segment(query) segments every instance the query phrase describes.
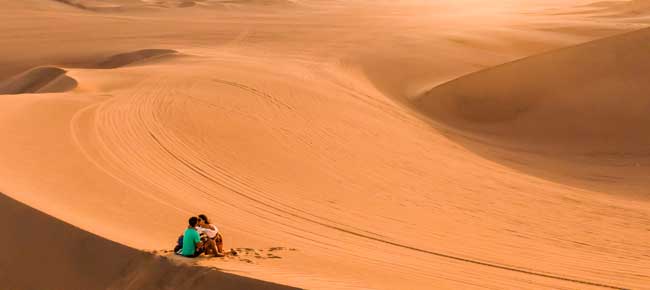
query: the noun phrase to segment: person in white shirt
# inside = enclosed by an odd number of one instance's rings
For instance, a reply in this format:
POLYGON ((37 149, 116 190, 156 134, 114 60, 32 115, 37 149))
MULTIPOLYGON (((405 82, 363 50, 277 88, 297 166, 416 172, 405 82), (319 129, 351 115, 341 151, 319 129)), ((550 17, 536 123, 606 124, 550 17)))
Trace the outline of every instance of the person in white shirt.
POLYGON ((206 254, 212 253, 216 256, 224 256, 223 247, 223 238, 221 234, 216 226, 210 223, 206 215, 200 214, 198 217, 198 225, 197 230, 198 232, 207 236, 206 243, 206 254))

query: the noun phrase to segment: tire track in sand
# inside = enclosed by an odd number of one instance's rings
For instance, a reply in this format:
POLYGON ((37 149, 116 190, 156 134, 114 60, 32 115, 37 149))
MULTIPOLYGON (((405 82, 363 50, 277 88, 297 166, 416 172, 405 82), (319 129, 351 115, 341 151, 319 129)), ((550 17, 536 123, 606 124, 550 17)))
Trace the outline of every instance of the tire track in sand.
MULTIPOLYGON (((204 170, 192 159, 188 159, 177 154, 162 142, 160 138, 149 130, 148 136, 164 153, 177 161, 199 177, 211 183, 224 188, 231 192, 264 208, 265 212, 276 215, 280 213, 300 220, 359 238, 429 255, 465 263, 513 272, 586 285, 614 289, 624 289, 626 288, 577 278, 565 277, 561 275, 514 266, 447 254, 443 252, 425 249, 359 232, 358 229, 353 230, 336 225, 307 216, 285 209, 278 205, 263 200, 259 197, 255 197, 240 189, 225 183, 204 170)), ((125 107, 139 118, 146 118, 150 119, 136 121, 145 128, 157 127, 157 131, 164 130, 164 126, 155 116, 156 104, 150 101, 161 102, 161 95, 165 95, 164 91, 170 88, 159 88, 154 92, 143 92, 141 96, 129 101, 125 107), (153 111, 147 112, 146 106, 153 111)), ((291 106, 279 101, 272 95, 249 86, 242 84, 225 80, 217 79, 216 82, 234 87, 267 99, 275 105, 287 110, 294 110, 291 106)), ((128 116, 128 111, 117 111, 123 116, 128 116)), ((102 106, 110 106, 109 101, 102 106)), ((164 81, 156 80, 159 84, 164 81)), ((111 146, 105 146, 106 150, 111 146)), ((261 218, 266 217, 257 215, 261 218)), ((282 223, 276 220, 274 222, 282 223)))

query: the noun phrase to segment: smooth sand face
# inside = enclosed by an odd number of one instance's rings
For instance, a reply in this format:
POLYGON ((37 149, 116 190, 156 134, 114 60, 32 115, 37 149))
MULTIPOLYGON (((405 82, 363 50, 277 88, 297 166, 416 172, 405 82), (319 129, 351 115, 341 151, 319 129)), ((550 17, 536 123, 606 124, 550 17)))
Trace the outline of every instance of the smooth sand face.
POLYGON ((644 288, 648 286, 650 223, 647 136, 648 40, 646 1, 592 4, 588 1, 333 1, 135 1, 1 1, 0 52, 3 56, 0 75, 0 191, 28 205, 99 236, 140 250, 170 249, 189 216, 205 212, 224 232, 227 248, 248 248, 237 258, 184 261, 267 281, 312 289, 444 289, 491 288, 534 289, 644 288))

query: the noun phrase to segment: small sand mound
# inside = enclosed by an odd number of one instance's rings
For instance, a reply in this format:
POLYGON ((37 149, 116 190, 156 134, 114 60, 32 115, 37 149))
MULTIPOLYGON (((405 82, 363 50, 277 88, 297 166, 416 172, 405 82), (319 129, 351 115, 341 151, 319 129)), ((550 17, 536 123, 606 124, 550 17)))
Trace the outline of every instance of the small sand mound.
POLYGON ((77 85, 77 81, 74 79, 66 75, 66 71, 63 69, 55 67, 39 67, 27 71, 2 82, 0 82, 0 94, 14 94, 37 93, 47 93, 62 92, 74 89, 77 85))
POLYGON ((650 151, 650 137, 647 133, 647 125, 650 121, 650 65, 650 28, 609 38, 520 60, 463 77, 432 89, 416 101, 416 106, 432 118, 453 127, 468 131, 495 140, 514 142, 527 149, 538 148, 587 153, 601 152, 614 153, 637 153, 650 151))
POLYGON ((211 269, 173 263, 169 259, 132 249, 86 232, 26 206, 0 193, 0 227, 4 230, 0 236, 0 248, 6 249, 0 257, 0 283, 3 289, 40 289, 44 290, 67 289, 91 290, 96 289, 124 289, 194 289, 296 289, 289 287, 224 273, 211 269), (35 272, 38 278, 34 278, 35 272))
POLYGON ((109 57, 97 63, 94 67, 98 68, 107 69, 116 68, 125 66, 140 62, 148 61, 159 58, 173 55, 177 53, 177 51, 168 49, 145 49, 126 53, 117 54, 109 57))

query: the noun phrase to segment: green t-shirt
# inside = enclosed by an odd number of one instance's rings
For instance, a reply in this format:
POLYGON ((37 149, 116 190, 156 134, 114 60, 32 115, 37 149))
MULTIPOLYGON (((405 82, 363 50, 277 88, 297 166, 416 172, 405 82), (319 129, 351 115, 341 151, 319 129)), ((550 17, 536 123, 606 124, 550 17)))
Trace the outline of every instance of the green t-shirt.
POLYGON ((184 233, 183 241, 182 254, 182 255, 187 256, 191 256, 195 254, 196 243, 200 242, 200 236, 198 232, 194 229, 192 228, 188 228, 184 233))

